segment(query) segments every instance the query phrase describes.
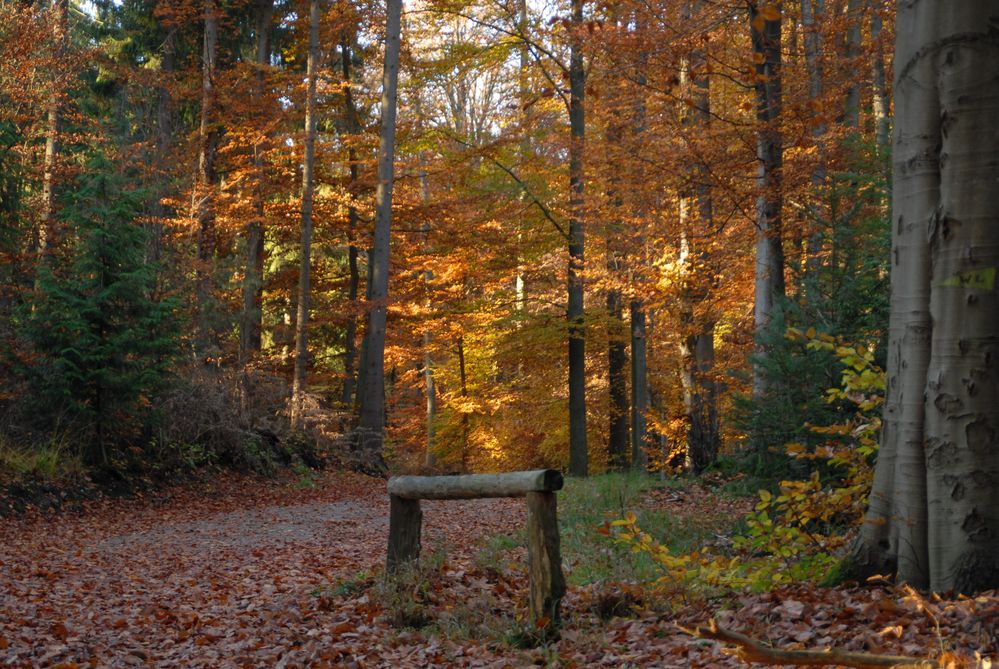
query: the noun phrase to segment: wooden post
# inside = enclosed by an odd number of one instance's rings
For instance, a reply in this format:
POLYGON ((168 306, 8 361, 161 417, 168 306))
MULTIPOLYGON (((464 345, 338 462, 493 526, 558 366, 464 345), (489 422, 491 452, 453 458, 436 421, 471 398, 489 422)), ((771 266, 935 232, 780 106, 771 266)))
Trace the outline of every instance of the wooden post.
POLYGON ((402 498, 395 495, 390 495, 390 504, 389 540, 386 571, 391 574, 408 562, 415 561, 419 558, 422 520, 422 514, 419 500, 402 498))
POLYGON ((530 603, 530 615, 532 623, 540 628, 545 626, 556 630, 560 623, 560 603, 566 589, 561 563, 556 496, 551 492, 527 492, 528 523, 528 548, 530 603))

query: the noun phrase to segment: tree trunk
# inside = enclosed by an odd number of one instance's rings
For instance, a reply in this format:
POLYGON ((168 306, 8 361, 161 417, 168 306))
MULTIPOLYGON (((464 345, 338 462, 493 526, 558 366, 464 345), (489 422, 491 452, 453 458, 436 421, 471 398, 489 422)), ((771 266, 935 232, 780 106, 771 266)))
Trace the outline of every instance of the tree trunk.
MULTIPOLYGON (((780 124, 782 99, 781 90, 781 19, 769 20, 759 10, 756 0, 749 0, 749 13, 752 44, 756 62, 757 82, 755 86, 757 111, 757 152, 758 166, 757 189, 759 193, 757 202, 754 316, 757 336, 761 335, 769 325, 773 312, 785 294, 783 249, 782 242, 782 171, 783 148, 780 124)), ((754 366, 753 397, 761 397, 766 390, 766 380, 761 362, 768 352, 758 347, 754 366)))
POLYGON ((961 0, 948 4, 916 2, 899 5, 895 62, 896 130, 894 146, 892 284, 887 393, 883 439, 867 516, 852 557, 860 574, 894 569, 899 579, 937 591, 975 591, 999 586, 999 466, 995 457, 995 435, 999 425, 999 395, 995 368, 999 310, 994 281, 999 257, 999 144, 982 140, 995 134, 995 119, 999 113, 999 42, 986 26, 999 20, 999 13, 991 0, 961 0))
MULTIPOLYGON (((254 219, 247 225, 246 257, 240 337, 240 360, 244 365, 254 353, 259 353, 262 345, 262 300, 263 294, 265 201, 264 188, 265 177, 262 147, 259 142, 254 147, 254 169, 256 182, 254 186, 254 219)), ((256 75, 256 95, 265 96, 265 70, 270 64, 270 41, 272 26, 274 0, 258 0, 256 7, 256 47, 255 51, 256 75)))
POLYGON ((197 226, 196 293, 198 319, 197 324, 196 356, 203 362, 208 362, 215 330, 214 317, 213 263, 216 244, 214 189, 216 177, 215 165, 218 139, 218 124, 214 83, 217 66, 218 12, 215 0, 204 0, 204 25, 202 63, 202 94, 199 137, 199 156, 198 169, 192 204, 197 226))
MULTIPOLYGON (((459 370, 460 392, 465 404, 467 404, 468 391, 467 384, 467 374, 463 338, 461 335, 458 339, 457 349, 459 362, 459 370)), ((461 417, 461 433, 462 437, 461 450, 461 457, 462 471, 468 471, 469 443, 469 417, 467 411, 463 409, 461 417)))
POLYGON ((365 354, 365 380, 359 408, 359 418, 355 444, 368 464, 377 469, 384 469, 383 450, 385 418, 384 375, 384 358, 387 312, 390 234, 392 210, 397 103, 397 89, 401 34, 401 16, 402 0, 387 0, 386 35, 383 80, 381 132, 379 152, 374 241, 371 257, 370 306, 365 354))
POLYGON ((568 287, 567 318, 568 322, 569 410, 569 473, 575 476, 588 476, 587 423, 585 392, 585 331, 583 271, 584 265, 585 232, 583 207, 584 187, 583 155, 585 136, 585 73, 581 48, 583 25, 583 0, 571 0, 570 66, 569 71, 570 97, 569 109, 570 133, 569 165, 570 197, 568 287))
MULTIPOLYGON (((51 83, 52 89, 49 95, 43 174, 41 215, 38 224, 36 249, 38 256, 39 267, 48 261, 48 257, 57 243, 54 218, 56 201, 56 175, 59 149, 59 139, 61 116, 61 101, 63 93, 63 72, 53 70, 51 83)), ((67 38, 67 0, 52 0, 51 6, 52 34, 54 49, 53 61, 58 69, 63 64, 67 38)))
MULTIPOLYGON (((649 388, 648 377, 646 315, 644 302, 636 293, 630 301, 629 307, 631 324, 630 333, 631 377, 631 453, 630 464, 633 469, 644 469, 648 466, 647 441, 647 414, 649 407, 649 388)), ((639 88, 635 103, 632 140, 635 146, 642 146, 647 123, 647 117, 644 88, 647 82, 648 54, 643 50, 638 53, 635 80, 639 88)), ((644 280, 644 270, 650 261, 645 250, 646 240, 644 225, 648 217, 645 211, 643 198, 639 197, 635 207, 635 219, 639 221, 640 229, 635 243, 642 257, 631 265, 633 288, 637 294, 638 285, 644 280)), ((640 34, 644 29, 644 19, 636 10, 635 19, 635 31, 640 34)), ((640 162, 637 171, 637 183, 643 183, 645 174, 640 162)))
POLYGON ((854 73, 850 79, 850 83, 846 94, 843 125, 848 128, 855 131, 859 130, 860 106, 860 91, 861 79, 857 69, 861 48, 861 33, 863 14, 862 0, 848 0, 846 10, 847 25, 845 53, 848 68, 850 73, 854 73))
POLYGON ((890 103, 886 80, 885 63, 882 33, 883 33, 883 21, 877 6, 871 1, 871 39, 875 49, 872 66, 873 107, 872 111, 875 123, 875 136, 878 155, 882 157, 886 155, 890 140, 890 130, 889 111, 890 103))
POLYGON ((163 223, 168 214, 168 209, 163 200, 170 190, 165 166, 169 164, 173 143, 173 100, 168 80, 174 74, 176 63, 175 29, 169 27, 163 40, 159 74, 161 78, 157 99, 155 160, 162 170, 153 189, 155 196, 149 211, 151 220, 147 256, 149 264, 155 267, 160 264, 162 253, 162 245, 163 223))
POLYGON ((301 428, 303 403, 306 386, 308 359, 308 327, 310 294, 311 248, 313 225, 315 143, 317 124, 315 105, 319 52, 319 27, 320 19, 319 0, 310 0, 309 47, 307 65, 307 90, 306 94, 303 178, 301 209, 301 229, 300 268, 295 336, 295 357, 292 396, 291 422, 293 428, 301 428))
MULTIPOLYGON (((713 221, 713 207, 708 166, 693 159, 689 174, 688 193, 680 202, 681 256, 686 266, 680 297, 682 381, 684 407, 688 425, 685 467, 698 474, 716 460, 720 446, 715 384, 713 377, 715 316, 705 304, 715 286, 715 263, 706 247, 713 221), (696 200, 695 216, 691 216, 692 200, 696 200)), ((706 72, 707 60, 703 50, 694 47, 689 54, 687 67, 684 73, 692 105, 685 113, 684 124, 691 134, 700 136, 706 133, 710 124, 710 81, 706 72)), ((684 7, 688 20, 696 21, 703 11, 703 0, 693 0, 684 7)))
POLYGON ((827 147, 824 139, 827 129, 822 117, 824 74, 822 63, 822 40, 821 25, 824 15, 824 0, 801 0, 802 23, 805 33, 804 40, 806 68, 808 72, 809 82, 808 94, 812 118, 812 135, 817 151, 817 159, 811 175, 813 201, 809 209, 811 228, 808 238, 804 271, 805 298, 810 298, 817 288, 816 283, 822 263, 822 251, 824 236, 824 225, 830 220, 823 204, 825 196, 823 192, 827 175, 827 147))
MULTIPOLYGON (((432 468, 436 463, 436 442, 437 398, 433 355, 431 351, 433 336, 429 329, 425 329, 422 338, 424 358, 423 363, 423 370, 426 399, 426 425, 427 435, 425 451, 425 463, 432 468)), ((421 153, 420 160, 420 177, 421 199, 424 206, 429 205, 430 200, 428 178, 421 153)), ((433 280, 433 272, 428 269, 423 272, 424 283, 428 296, 426 305, 429 310, 432 306, 429 299, 430 291, 430 285, 433 280)), ((421 230, 425 252, 429 252, 429 236, 430 228, 429 223, 425 221, 421 230)))
POLYGON ((344 407, 348 408, 352 406, 355 381, 357 310, 360 276, 358 264, 358 250, 356 239, 359 217, 355 201, 359 190, 359 169, 357 153, 353 143, 360 131, 357 111, 352 89, 351 60, 352 56, 350 40, 345 36, 341 45, 343 83, 346 126, 351 142, 348 146, 348 157, 350 178, 349 189, 348 220, 348 260, 349 276, 348 299, 351 308, 348 317, 344 338, 344 379, 341 399, 344 407))

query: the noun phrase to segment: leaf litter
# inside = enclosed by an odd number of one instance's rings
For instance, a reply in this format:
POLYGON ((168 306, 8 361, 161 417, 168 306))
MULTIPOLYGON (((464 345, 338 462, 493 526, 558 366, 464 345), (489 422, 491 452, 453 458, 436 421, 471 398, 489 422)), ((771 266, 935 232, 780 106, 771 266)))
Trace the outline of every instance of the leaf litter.
MULTIPOLYGON (((324 473, 315 487, 299 489, 292 482, 233 475, 126 500, 92 500, 82 514, 26 515, 0 522, 0 666, 21 667, 495 667, 743 667, 720 643, 689 637, 680 630, 714 618, 723 626, 785 649, 836 647, 864 652, 955 658, 955 666, 975 666, 974 657, 995 658, 999 650, 999 593, 945 599, 881 585, 824 588, 798 586, 665 610, 633 606, 621 616, 604 619, 594 611, 598 586, 572 587, 564 601, 562 638, 533 648, 524 646, 527 578, 522 548, 504 552, 502 565, 482 561, 482 544, 488 536, 513 533, 524 525, 526 513, 521 499, 424 502, 424 561, 431 565, 403 602, 393 602, 381 583, 389 514, 383 481, 353 474, 324 473), (396 604, 419 606, 418 628, 400 627, 391 610, 396 604), (443 556, 431 556, 437 546, 447 547, 443 556)), ((649 504, 678 513, 706 512, 713 498, 702 492, 648 499, 649 504)))

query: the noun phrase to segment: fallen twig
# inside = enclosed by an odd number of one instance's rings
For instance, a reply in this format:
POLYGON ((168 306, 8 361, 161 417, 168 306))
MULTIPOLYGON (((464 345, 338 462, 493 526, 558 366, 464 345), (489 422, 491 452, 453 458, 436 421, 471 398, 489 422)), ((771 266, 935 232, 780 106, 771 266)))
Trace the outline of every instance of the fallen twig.
POLYGON ((719 627, 716 621, 711 620, 707 626, 698 626, 693 629, 679 627, 683 631, 692 636, 725 642, 736 646, 734 653, 737 657, 745 662, 775 665, 810 665, 815 666, 838 665, 862 669, 879 669, 887 667, 893 669, 940 669, 940 663, 929 659, 874 654, 850 651, 838 648, 831 648, 819 650, 793 650, 776 648, 746 635, 719 627))

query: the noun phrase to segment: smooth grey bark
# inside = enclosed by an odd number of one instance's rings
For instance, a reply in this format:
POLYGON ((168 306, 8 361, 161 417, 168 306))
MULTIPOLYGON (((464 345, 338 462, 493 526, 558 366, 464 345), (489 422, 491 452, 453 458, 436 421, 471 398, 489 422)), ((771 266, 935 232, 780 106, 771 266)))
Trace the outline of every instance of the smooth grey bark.
MULTIPOLYGON (((246 259, 244 273, 242 314, 240 322, 240 360, 244 365, 254 353, 260 353, 262 342, 262 305, 264 274, 264 230, 265 220, 264 171, 263 150, 258 142, 254 147, 254 217, 247 226, 246 237, 246 259)), ((256 72, 255 77, 256 95, 265 96, 265 70, 270 64, 271 49, 270 45, 274 4, 274 0, 256 0, 255 30, 256 34, 255 55, 256 72)))
POLYGON ((569 410, 569 474, 576 476, 588 476, 587 422, 585 390, 585 327, 583 271, 585 266, 584 257, 585 244, 583 155, 585 138, 585 74, 581 44, 583 25, 583 0, 571 0, 571 33, 569 77, 570 91, 569 113, 570 127, 569 173, 570 185, 570 198, 568 288, 567 318, 568 322, 569 410))
MULTIPOLYGON (((785 296, 784 257, 782 239, 782 180, 783 146, 780 123, 782 105, 781 56, 781 18, 766 21, 760 13, 756 0, 750 0, 748 4, 752 46, 757 61, 756 68, 758 81, 755 86, 757 130, 757 154, 758 166, 757 187, 755 284, 754 305, 755 330, 758 336, 767 328, 778 303, 785 296)), ((761 397, 767 389, 762 362, 768 351, 758 347, 753 372, 753 397, 761 397)))
POLYGON ((916 1, 898 5, 895 62, 895 135, 893 151, 892 286, 887 392, 883 437, 868 513, 851 557, 859 574, 894 571, 898 579, 937 591, 975 591, 999 586, 999 468, 995 436, 999 427, 999 378, 996 371, 999 305, 994 283, 999 258, 999 138, 994 120, 999 114, 999 37, 987 27, 999 21, 999 10, 991 0, 959 0, 947 4, 916 1))
POLYGON ((352 88, 352 56, 351 41, 345 36, 341 45, 341 66, 342 70, 346 129, 351 141, 348 147, 348 156, 350 180, 349 185, 348 226, 348 269, 349 273, 348 300, 351 307, 344 334, 344 377, 341 401, 345 408, 352 406, 355 383, 357 312, 360 277, 358 262, 358 247, 356 241, 359 218, 356 202, 360 185, 358 157, 353 141, 360 132, 360 125, 352 88))
POLYGON ((295 350, 292 395, 291 422, 293 428, 301 428, 304 396, 307 384, 308 354, 308 330, 310 295, 311 253, 315 185, 314 181, 315 143, 317 129, 316 104, 316 95, 319 60, 319 29, 320 17, 319 0, 310 0, 309 41, 307 64, 307 88, 306 95, 303 176, 301 206, 301 225, 300 266, 295 334, 295 350))
POLYGON ((396 132, 397 92, 401 35, 401 18, 402 0, 387 0, 386 31, 381 110, 382 115, 379 152, 374 239, 370 260, 370 307, 364 359, 365 374, 363 393, 360 397, 359 417, 354 444, 369 467, 380 470, 384 469, 383 453, 385 417, 385 399, 384 356, 387 314, 390 237, 396 132))
POLYGON ((195 345, 195 353, 202 362, 207 362, 215 331, 213 275, 213 264, 216 246, 215 207, 216 156, 219 135, 214 82, 217 68, 218 10, 215 0, 204 0, 202 59, 202 92, 199 133, 199 157, 192 206, 197 226, 196 275, 197 331, 195 345))

